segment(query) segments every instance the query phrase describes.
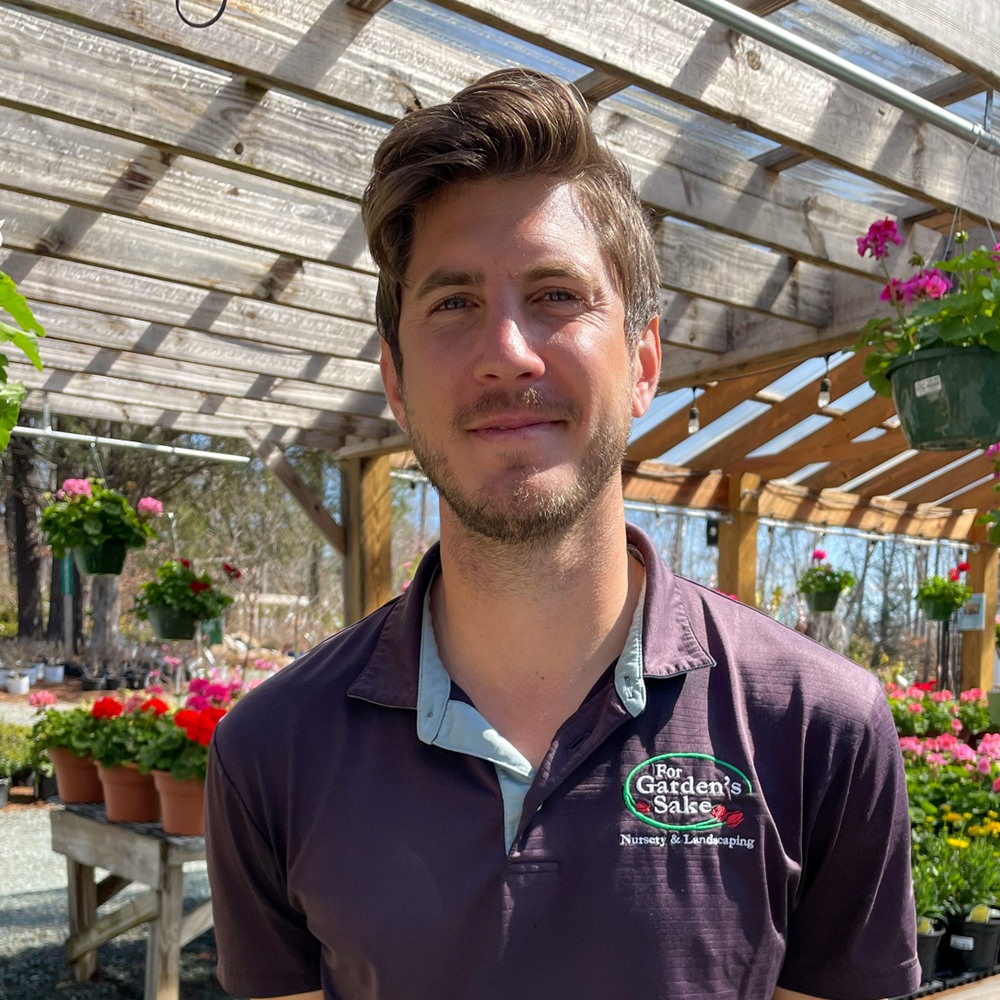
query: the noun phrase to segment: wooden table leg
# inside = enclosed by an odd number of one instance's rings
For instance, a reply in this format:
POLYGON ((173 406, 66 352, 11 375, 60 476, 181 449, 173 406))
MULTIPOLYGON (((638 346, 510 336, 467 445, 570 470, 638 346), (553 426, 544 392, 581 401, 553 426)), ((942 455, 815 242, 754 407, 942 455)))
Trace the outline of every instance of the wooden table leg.
MULTIPOLYGON (((77 862, 67 857, 67 884, 69 928, 71 935, 90 928, 95 922, 97 917, 97 887, 94 867, 77 862)), ((95 977, 98 969, 97 950, 91 949, 70 963, 71 975, 75 981, 89 981, 95 977)))
POLYGON ((179 1000, 179 973, 181 942, 180 938, 183 909, 183 865, 163 865, 161 872, 159 890, 159 918, 149 924, 146 969, 145 1000, 179 1000))

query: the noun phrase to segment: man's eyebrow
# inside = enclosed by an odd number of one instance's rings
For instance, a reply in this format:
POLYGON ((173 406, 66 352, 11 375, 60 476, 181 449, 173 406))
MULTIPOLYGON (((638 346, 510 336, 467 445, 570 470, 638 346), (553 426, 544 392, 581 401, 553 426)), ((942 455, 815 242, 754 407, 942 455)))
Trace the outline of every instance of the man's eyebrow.
POLYGON ((433 272, 414 289, 414 297, 418 301, 440 289, 452 287, 467 287, 481 284, 483 279, 480 272, 455 269, 438 269, 433 272))

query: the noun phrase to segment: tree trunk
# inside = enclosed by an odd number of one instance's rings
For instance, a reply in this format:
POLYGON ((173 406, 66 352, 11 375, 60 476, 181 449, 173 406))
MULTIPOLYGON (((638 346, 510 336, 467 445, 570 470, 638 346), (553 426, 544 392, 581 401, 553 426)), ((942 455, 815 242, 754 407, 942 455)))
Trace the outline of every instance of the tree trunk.
POLYGON ((12 437, 8 447, 11 475, 11 484, 8 505, 13 525, 17 603, 18 638, 42 639, 43 633, 41 578, 41 540, 38 522, 37 500, 38 492, 34 486, 36 451, 34 442, 31 438, 12 437))
POLYGON ((110 654, 119 644, 120 592, 118 576, 108 575, 98 575, 91 578, 91 594, 93 614, 93 621, 90 645, 92 650, 110 654))

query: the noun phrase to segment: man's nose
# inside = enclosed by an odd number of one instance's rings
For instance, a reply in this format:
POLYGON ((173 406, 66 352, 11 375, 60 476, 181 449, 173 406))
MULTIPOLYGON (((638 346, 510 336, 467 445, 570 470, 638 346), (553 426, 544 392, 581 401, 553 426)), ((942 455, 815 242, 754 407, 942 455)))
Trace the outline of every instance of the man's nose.
POLYGON ((509 309, 498 309, 490 315, 482 333, 482 343, 476 366, 476 376, 486 380, 532 380, 541 376, 546 368, 539 352, 537 338, 532 336, 529 322, 523 313, 509 309))

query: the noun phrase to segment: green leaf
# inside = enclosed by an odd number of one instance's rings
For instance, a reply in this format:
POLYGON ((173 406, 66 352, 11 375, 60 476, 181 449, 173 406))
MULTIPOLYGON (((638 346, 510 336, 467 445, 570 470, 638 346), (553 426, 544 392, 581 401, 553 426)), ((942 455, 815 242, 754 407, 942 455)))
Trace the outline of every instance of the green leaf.
POLYGON ((20 408, 27 391, 24 385, 18 382, 6 382, 0 385, 0 451, 4 450, 8 445, 12 428, 15 426, 20 408))
POLYGON ((18 329, 0 321, 0 342, 6 341, 13 342, 28 358, 37 370, 42 370, 42 363, 38 347, 38 337, 33 333, 18 329))
POLYGON ((44 329, 34 316, 25 298, 17 291, 17 287, 12 278, 4 272, 0 272, 0 307, 10 314, 23 330, 32 331, 39 336, 45 336, 44 329))

